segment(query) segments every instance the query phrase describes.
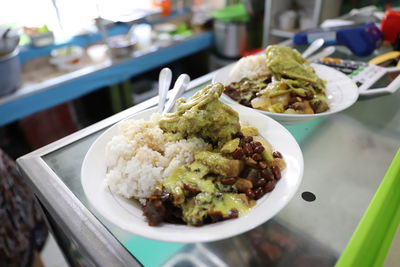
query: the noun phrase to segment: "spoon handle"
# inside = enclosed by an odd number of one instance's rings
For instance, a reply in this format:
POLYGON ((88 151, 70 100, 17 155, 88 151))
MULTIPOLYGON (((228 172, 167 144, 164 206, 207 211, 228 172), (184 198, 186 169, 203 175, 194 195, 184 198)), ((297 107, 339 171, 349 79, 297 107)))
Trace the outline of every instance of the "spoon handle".
POLYGON ((159 78, 159 95, 158 112, 161 114, 164 108, 167 94, 170 87, 171 82, 172 78, 172 71, 168 68, 163 68, 160 73, 159 78))
POLYGON ((315 52, 321 47, 322 47, 324 43, 324 39, 320 38, 312 42, 308 48, 302 53, 302 55, 304 58, 308 58, 310 56, 315 52))
POLYGON ((167 113, 171 110, 175 103, 177 99, 181 96, 188 86, 190 82, 190 78, 189 75, 185 74, 181 74, 178 78, 174 85, 174 87, 171 91, 171 95, 170 98, 169 98, 164 110, 163 113, 167 113))
POLYGON ((334 46, 330 46, 328 47, 327 47, 320 52, 313 55, 308 58, 308 59, 311 63, 312 61, 320 59, 324 57, 328 57, 329 56, 335 52, 335 48, 334 46))

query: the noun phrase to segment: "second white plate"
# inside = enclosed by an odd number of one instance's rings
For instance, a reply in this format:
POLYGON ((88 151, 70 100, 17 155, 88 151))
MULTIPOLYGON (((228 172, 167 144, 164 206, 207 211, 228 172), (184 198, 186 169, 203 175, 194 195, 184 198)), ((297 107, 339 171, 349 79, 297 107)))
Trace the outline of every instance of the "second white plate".
MULTIPOLYGON (((283 124, 293 124, 302 123, 317 117, 330 115, 344 110, 352 105, 357 101, 359 94, 356 84, 348 77, 344 74, 332 68, 318 64, 312 64, 318 76, 327 82, 326 87, 327 100, 330 108, 325 112, 314 114, 292 114, 274 113, 251 108, 242 105, 236 102, 225 94, 222 94, 221 98, 230 103, 239 105, 245 108, 254 110, 266 115, 267 115, 283 124)), ((213 83, 220 82, 227 85, 234 81, 230 79, 229 74, 234 65, 233 63, 217 71, 213 79, 213 83)))

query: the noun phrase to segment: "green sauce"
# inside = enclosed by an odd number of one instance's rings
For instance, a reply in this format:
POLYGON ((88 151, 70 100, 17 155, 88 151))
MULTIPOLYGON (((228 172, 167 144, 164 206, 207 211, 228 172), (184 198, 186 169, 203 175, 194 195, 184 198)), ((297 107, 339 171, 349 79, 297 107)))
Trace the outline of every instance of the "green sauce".
POLYGON ((164 132, 176 134, 181 138, 198 137, 209 140, 213 143, 221 145, 232 139, 232 136, 240 130, 239 118, 238 113, 228 106, 218 100, 225 87, 220 83, 216 83, 205 88, 199 91, 186 101, 182 98, 177 100, 176 107, 176 112, 166 114, 160 119, 159 126, 164 132))
MULTIPOLYGON (((233 193, 223 192, 217 187, 220 176, 209 176, 210 168, 196 160, 196 161, 189 165, 180 166, 168 177, 162 182, 162 186, 169 192, 173 194, 174 199, 173 204, 182 208, 182 219, 187 223, 191 225, 197 225, 202 222, 209 212, 220 212, 223 218, 229 218, 232 210, 236 210, 241 215, 247 212, 251 207, 245 195, 233 193), (201 192, 194 196, 188 196, 185 190, 185 186, 201 192)), ((216 160, 221 160, 220 158, 216 160)))
POLYGON ((218 181, 223 177, 237 177, 243 168, 243 162, 225 157, 221 152, 221 147, 225 148, 222 153, 232 153, 239 145, 239 138, 233 139, 234 135, 240 131, 239 117, 237 112, 218 100, 224 88, 222 84, 218 83, 209 86, 198 92, 186 101, 182 98, 177 101, 175 112, 162 115, 158 125, 171 140, 194 137, 199 137, 213 144, 216 152, 206 151, 197 151, 194 156, 195 160, 190 164, 178 167, 165 179, 158 185, 159 191, 167 190, 173 197, 172 204, 182 209, 182 218, 188 225, 198 225, 203 223, 204 219, 210 216, 218 216, 223 218, 231 218, 246 213, 251 207, 246 195, 233 193, 234 187, 223 185, 218 181))
POLYGON ((233 210, 237 210, 240 216, 248 212, 251 207, 243 200, 243 196, 241 194, 227 193, 222 193, 219 195, 212 195, 208 193, 199 193, 196 197, 192 198, 184 203, 182 204, 183 220, 190 225, 196 225, 203 220, 204 217, 208 215, 209 212, 213 213, 220 212, 223 218, 228 218, 232 211, 233 210))

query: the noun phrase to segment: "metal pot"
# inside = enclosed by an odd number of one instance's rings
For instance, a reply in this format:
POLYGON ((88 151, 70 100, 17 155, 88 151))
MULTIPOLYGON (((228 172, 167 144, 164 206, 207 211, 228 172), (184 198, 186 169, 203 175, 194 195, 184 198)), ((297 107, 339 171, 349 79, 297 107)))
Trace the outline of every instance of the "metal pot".
POLYGON ((136 47, 137 42, 135 38, 128 35, 117 35, 108 38, 108 46, 110 50, 112 57, 117 58, 131 57, 136 47))
POLYGON ((19 60, 18 56, 19 52, 18 48, 11 53, 7 55, 0 58, 0 97, 10 93, 17 89, 20 84, 21 78, 21 69, 19 60))
POLYGON ((226 22, 215 20, 214 23, 215 43, 215 47, 218 54, 226 58, 240 58, 247 48, 248 42, 248 37, 246 27, 246 23, 240 22, 226 22))

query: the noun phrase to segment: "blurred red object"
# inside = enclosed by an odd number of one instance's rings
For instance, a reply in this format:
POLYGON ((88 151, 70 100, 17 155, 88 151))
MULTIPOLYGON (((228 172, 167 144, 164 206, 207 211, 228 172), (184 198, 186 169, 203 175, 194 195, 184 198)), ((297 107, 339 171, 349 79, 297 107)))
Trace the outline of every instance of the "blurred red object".
POLYGON ((258 48, 253 50, 247 51, 245 51, 242 56, 244 57, 256 54, 261 52, 265 49, 263 48, 258 48))
POLYGON ((169 0, 153 0, 152 2, 153 6, 160 7, 161 7, 161 16, 164 17, 169 16, 171 13, 171 1, 169 0))
POLYGON ((390 42, 390 43, 394 43, 396 39, 397 35, 400 31, 400 12, 392 10, 387 10, 389 11, 386 11, 383 19, 381 25, 381 30, 384 36, 384 40, 386 40, 390 42))
POLYGON ((22 130, 26 140, 32 150, 34 150, 57 140, 70 134, 80 129, 74 117, 72 107, 70 103, 64 103, 26 117, 19 121, 19 125, 22 130))

